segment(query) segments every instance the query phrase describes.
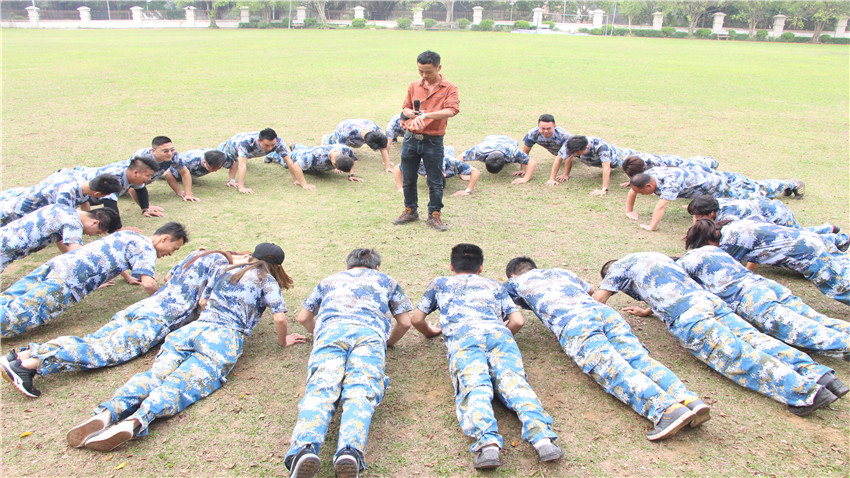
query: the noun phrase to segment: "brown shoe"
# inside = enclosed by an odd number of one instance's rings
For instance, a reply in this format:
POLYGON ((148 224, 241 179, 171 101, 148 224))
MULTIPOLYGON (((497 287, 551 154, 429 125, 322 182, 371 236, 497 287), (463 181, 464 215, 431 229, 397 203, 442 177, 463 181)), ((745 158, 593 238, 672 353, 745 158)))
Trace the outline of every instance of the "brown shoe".
POLYGON ((399 225, 417 221, 419 220, 419 214, 411 208, 406 207, 401 215, 397 218, 392 221, 393 225, 399 225))
POLYGON ((443 223, 441 219, 441 215, 440 211, 433 211, 429 216, 426 222, 426 225, 439 231, 447 231, 447 226, 443 223))

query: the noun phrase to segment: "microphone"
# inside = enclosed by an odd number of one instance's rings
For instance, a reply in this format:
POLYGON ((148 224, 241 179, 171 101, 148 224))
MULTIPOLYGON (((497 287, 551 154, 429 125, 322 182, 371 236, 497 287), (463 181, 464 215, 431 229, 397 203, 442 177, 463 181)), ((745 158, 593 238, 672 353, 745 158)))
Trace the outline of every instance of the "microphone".
POLYGON ((420 106, 420 100, 417 99, 413 101, 414 109, 418 115, 419 112, 420 106))

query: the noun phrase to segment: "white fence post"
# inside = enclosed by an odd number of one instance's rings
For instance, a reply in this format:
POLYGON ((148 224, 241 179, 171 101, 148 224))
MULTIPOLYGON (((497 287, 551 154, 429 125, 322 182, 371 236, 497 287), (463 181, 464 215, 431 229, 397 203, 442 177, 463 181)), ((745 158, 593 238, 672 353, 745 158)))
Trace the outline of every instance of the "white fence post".
POLYGON ((474 25, 478 25, 481 23, 483 15, 483 7, 479 6, 475 6, 474 8, 473 6, 473 17, 472 24, 474 25))
POLYGON ((39 8, 34 6, 27 6, 26 9, 31 27, 35 28, 39 28, 39 8))
POLYGON ((593 28, 602 28, 603 22, 603 16, 605 12, 600 9, 598 9, 591 12, 589 12, 593 14, 593 21, 592 19, 593 28))
POLYGON ((838 18, 836 25, 835 33, 834 38, 843 38, 847 35, 845 31, 847 27, 848 21, 848 16, 843 16, 838 18))
POLYGON ((652 14, 653 16, 652 30, 661 30, 663 25, 663 21, 665 14, 662 12, 655 12, 652 14))
POLYGON ((187 23, 190 28, 194 28, 196 25, 196 18, 195 13, 196 7, 192 6, 187 6, 189 7, 185 7, 186 15, 186 19, 187 23))
POLYGON ((785 23, 787 16, 780 14, 773 17, 774 22, 773 25, 773 37, 778 38, 782 35, 785 23))
POLYGON ((139 6, 130 7, 134 27, 138 28, 142 28, 142 14, 143 8, 139 6))
POLYGON ((722 33, 724 20, 726 13, 718 12, 714 14, 712 30, 714 34, 722 33))
POLYGON ((365 7, 359 5, 354 7, 354 18, 357 19, 363 19, 364 15, 365 7))
POLYGON ((543 8, 538 7, 533 9, 533 24, 536 28, 540 28, 542 21, 543 8))
POLYGON ((243 23, 249 23, 250 21, 250 7, 248 6, 241 6, 240 9, 240 22, 243 23))
POLYGON ((417 7, 412 9, 413 15, 413 19, 412 24, 415 26, 424 26, 423 15, 423 9, 419 7, 417 7))
POLYGON ((86 6, 82 6, 77 8, 80 14, 81 28, 88 28, 90 25, 91 17, 90 8, 86 6))
POLYGON ((296 17, 294 21, 293 22, 294 25, 303 25, 305 21, 306 17, 306 7, 304 6, 298 6, 296 9, 296 17))

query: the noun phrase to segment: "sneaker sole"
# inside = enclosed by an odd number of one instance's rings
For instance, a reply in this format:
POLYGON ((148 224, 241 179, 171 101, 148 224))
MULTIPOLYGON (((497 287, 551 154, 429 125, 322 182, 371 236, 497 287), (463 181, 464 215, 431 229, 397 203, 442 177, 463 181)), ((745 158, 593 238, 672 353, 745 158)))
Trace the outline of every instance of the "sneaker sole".
POLYGON ((337 478, 357 478, 359 471, 359 467, 357 461, 352 458, 345 457, 335 461, 334 468, 337 478))
POLYGON ((9 382, 24 395, 31 398, 37 398, 40 396, 31 393, 26 390, 23 386, 23 382, 18 375, 14 373, 8 365, 0 363, 0 371, 2 371, 2 377, 9 382))
POLYGON ((690 424, 690 428, 695 428, 710 420, 711 418, 710 408, 706 405, 700 405, 691 410, 694 416, 690 424))
POLYGON ((691 423, 694 417, 694 413, 691 412, 681 417, 676 421, 665 429, 664 432, 658 434, 651 437, 647 436, 648 441, 655 441, 671 437, 678 433, 680 430, 691 423))
POLYGON ((563 451, 559 451, 556 453, 552 453, 545 455, 540 455, 539 460, 541 462, 548 462, 555 461, 560 459, 564 456, 564 452, 563 451))
POLYGON ((66 436, 66 439, 69 445, 75 448, 81 448, 87 440, 98 434, 108 427, 95 418, 97 417, 91 417, 90 419, 71 429, 66 436))
POLYGON ((320 460, 318 456, 314 455, 306 455, 300 459, 291 472, 290 477, 293 478, 312 478, 317 472, 320 466, 320 460))
MULTIPOLYGON (((125 430, 121 430, 112 434, 109 434, 99 439, 96 437, 85 442, 84 444, 85 448, 97 451, 108 452, 114 449, 133 438, 133 433, 125 430)), ((103 435, 102 432, 99 436, 103 435)))

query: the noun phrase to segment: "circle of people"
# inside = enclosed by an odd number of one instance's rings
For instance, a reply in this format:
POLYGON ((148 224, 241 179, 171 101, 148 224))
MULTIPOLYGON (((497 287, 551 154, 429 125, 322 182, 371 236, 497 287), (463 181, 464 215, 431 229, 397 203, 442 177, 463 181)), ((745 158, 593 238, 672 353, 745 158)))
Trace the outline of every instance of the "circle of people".
MULTIPOLYGON (((606 195, 612 169, 621 167, 628 176, 627 216, 639 219, 633 208, 638 194, 660 196, 650 222, 640 227, 656 231, 669 201, 687 197, 694 224, 686 233, 686 252, 680 259, 653 252, 633 253, 604 265, 599 289, 564 268, 539 269, 531 257, 516 257, 507 264, 505 284, 481 276, 484 252, 474 244, 458 244, 450 251, 451 275, 432 280, 415 308, 394 278, 380 272, 381 255, 373 249, 353 249, 346 259, 346 269, 322 280, 304 301, 296 320, 314 337, 305 390, 285 461, 291 476, 311 477, 320 469, 319 451, 338 403, 342 409, 334 468, 338 476, 355 477, 365 468, 365 450, 372 414, 381 401, 389 379, 385 373, 385 352, 413 326, 426 337, 441 335, 445 341, 460 427, 472 440, 473 467, 483 469, 499 467, 502 444, 491 403, 495 395, 519 416, 523 437, 546 463, 563 457, 551 419, 527 381, 520 352, 512 336, 525 324, 519 308, 531 309, 580 368, 609 393, 650 421, 649 441, 671 437, 686 427, 696 428, 711 418, 710 407, 670 370, 651 357, 620 314, 604 303, 618 291, 647 304, 623 309, 638 316, 657 315, 683 347, 714 370, 741 385, 787 405, 790 412, 805 417, 849 392, 830 368, 814 361, 804 350, 850 360, 850 323, 818 313, 784 286, 751 272, 756 264, 784 267, 800 273, 828 296, 850 305, 850 263, 845 255, 850 237, 835 226, 802 227, 777 195, 803 197, 805 184, 798 180, 753 180, 736 173, 720 172, 714 158, 650 154, 615 146, 599 138, 572 135, 557 125, 552 115, 543 115, 521 142, 496 134, 458 155, 451 146, 444 146, 443 177, 469 181, 455 196, 473 193, 480 173, 471 162, 484 162, 486 171, 497 175, 509 162, 520 166, 513 183, 529 182, 537 164, 528 153, 537 144, 556 156, 546 184, 553 187, 569 180, 574 159, 603 171, 601 187, 590 194, 606 195), (428 323, 425 316, 439 309, 439 324, 428 323)), ((172 268, 161 288, 154 277, 156 259, 173 253, 190 240, 184 226, 170 221, 149 237, 132 228, 121 228, 116 199, 128 190, 146 216, 162 216, 162 208, 150 204, 145 186, 161 176, 184 201, 196 201, 192 180, 223 168, 229 171, 227 186, 253 194, 245 184, 247 159, 263 157, 288 169, 294 184, 313 191, 303 172, 333 172, 356 182, 354 149, 365 144, 380 153, 384 167, 402 190, 402 172, 389 161, 388 146, 406 133, 397 114, 383 131, 374 121, 344 120, 317 146, 288 145, 271 129, 237 134, 214 149, 194 149, 178 155, 169 137, 159 136, 129 159, 101 167, 61 169, 35 186, 0 192, 0 271, 13 261, 56 242, 60 253, 0 293, 0 329, 4 338, 15 337, 48 322, 121 273, 151 296, 122 310, 98 331, 82 337, 64 337, 15 349, 0 359, 1 375, 27 397, 39 397, 33 377, 123 364, 162 344, 150 370, 134 376, 66 435, 69 445, 107 452, 147 432, 152 420, 173 415, 220 388, 242 352, 242 345, 268 307, 280 347, 304 343, 305 336, 287 333, 286 308, 281 292, 293 283, 282 267, 285 252, 277 245, 261 242, 251 254, 196 250, 172 268), (83 246, 82 235, 111 234, 83 246)))

